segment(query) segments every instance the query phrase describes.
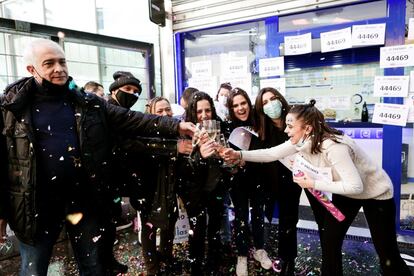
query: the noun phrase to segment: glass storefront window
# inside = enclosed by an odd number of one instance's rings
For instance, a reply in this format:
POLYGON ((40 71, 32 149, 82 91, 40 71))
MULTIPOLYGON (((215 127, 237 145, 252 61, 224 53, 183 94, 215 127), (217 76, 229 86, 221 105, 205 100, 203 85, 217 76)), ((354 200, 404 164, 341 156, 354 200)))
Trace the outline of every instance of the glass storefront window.
POLYGON ((375 103, 380 102, 381 98, 373 97, 373 89, 374 77, 383 75, 383 70, 379 68, 379 63, 367 63, 365 64, 331 65, 312 68, 299 68, 287 69, 284 76, 286 79, 286 98, 290 104, 299 103, 308 103, 310 99, 316 99, 316 105, 325 115, 327 120, 338 121, 360 121, 363 103, 366 102, 371 113, 375 103))
MULTIPOLYGON (((0 6, 2 13, 2 17, 7 18, 18 20, 25 21, 42 24, 44 23, 44 9, 43 0, 13 0, 9 1, 1 1, 0 6)), ((64 1, 58 1, 60 3, 64 1)))
POLYGON ((87 32, 96 33, 97 29, 96 24, 96 17, 94 16, 96 13, 95 2, 93 1, 78 0, 64 1, 48 0, 44 0, 45 12, 45 25, 60 27, 87 32))
MULTIPOLYGON (((400 207, 400 228, 403 230, 407 230, 414 231, 414 160, 414 132, 413 128, 414 118, 414 92, 410 89, 408 96, 404 99, 404 103, 410 107, 407 126, 402 129, 402 141, 401 164, 401 184, 400 207)), ((406 76, 409 76, 414 67, 406 67, 404 71, 406 76)))
POLYGON ((184 36, 185 60, 186 72, 185 76, 186 86, 192 86, 208 93, 214 98, 220 84, 226 82, 230 82, 233 87, 239 87, 245 90, 253 100, 258 92, 258 72, 255 65, 255 61, 258 56, 264 55, 265 49, 265 35, 264 22, 255 22, 235 26, 231 26, 195 32, 187 33, 184 36))
POLYGON ((140 97, 138 102, 134 105, 133 110, 143 110, 149 95, 148 69, 146 65, 145 53, 129 50, 83 44, 72 42, 65 42, 65 50, 70 74, 74 76, 75 80, 78 85, 82 86, 87 82, 92 80, 100 82, 104 87, 105 93, 109 94, 109 86, 114 81, 113 74, 116 71, 126 71, 130 72, 140 80, 143 87, 143 92, 140 97))
MULTIPOLYGON (((402 152, 401 159, 402 168, 401 179, 401 185, 400 208, 400 225, 402 230, 409 230, 414 231, 414 166, 411 164, 414 164, 414 141, 413 124, 409 123, 403 130, 402 152)), ((414 105, 414 99, 413 102, 414 105)))
POLYGON ((352 22, 376 18, 382 18, 387 16, 387 1, 381 0, 382 1, 377 1, 341 7, 326 9, 310 12, 286 16, 280 17, 279 22, 279 32, 285 32, 320 27, 352 22))
POLYGON ((67 62, 70 74, 73 75, 76 80, 77 84, 83 86, 86 82, 91 81, 99 81, 100 79, 98 59, 98 47, 96 46, 80 44, 76 43, 66 42, 64 43, 67 62))
POLYGON ((0 91, 3 91, 8 84, 13 82, 23 77, 29 76, 29 75, 23 62, 23 50, 25 46, 31 41, 38 38, 36 37, 6 33, 0 33, 0 64, 2 64, 0 71, 0 91))
MULTIPOLYGON (((159 48, 160 34, 160 30, 158 26, 150 21, 148 17, 149 12, 148 7, 148 1, 123 0, 121 5, 118 1, 92 0, 81 0, 67 1, 45 0, 9 0, 7 1, 0 1, 0 16, 6 18, 41 24, 85 32, 95 33, 110 36, 151 43, 154 45, 153 56, 154 54, 155 80, 154 85, 156 91, 161 91, 160 52, 159 48)), ((78 67, 82 74, 86 76, 88 70, 96 71, 96 68, 88 67, 78 67)), ((143 78, 147 78, 148 72, 144 73, 139 70, 135 69, 143 78)), ((118 68, 109 68, 112 72, 118 68)), ((100 68, 101 71, 106 68, 100 68)), ((72 67, 76 66, 72 63, 72 67)))

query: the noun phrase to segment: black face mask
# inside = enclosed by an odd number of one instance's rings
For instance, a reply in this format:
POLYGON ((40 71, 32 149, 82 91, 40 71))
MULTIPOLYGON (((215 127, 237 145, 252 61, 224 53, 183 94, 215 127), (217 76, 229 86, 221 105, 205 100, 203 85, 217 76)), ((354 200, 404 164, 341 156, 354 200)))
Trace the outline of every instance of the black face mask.
POLYGON ((40 85, 44 90, 45 92, 52 91, 65 91, 67 90, 69 86, 69 82, 71 81, 71 78, 69 77, 66 83, 62 85, 53 84, 53 83, 47 80, 37 72, 36 68, 35 70, 36 72, 40 77, 42 81, 40 85))
POLYGON ((68 80, 65 84, 61 85, 54 84, 51 82, 43 78, 42 77, 42 82, 41 86, 43 87, 45 91, 61 91, 66 90, 68 89, 68 85, 70 80, 68 78, 68 80))
POLYGON ((117 94, 115 96, 119 104, 123 107, 130 109, 137 101, 139 96, 137 95, 139 94, 134 94, 128 93, 119 89, 117 94))

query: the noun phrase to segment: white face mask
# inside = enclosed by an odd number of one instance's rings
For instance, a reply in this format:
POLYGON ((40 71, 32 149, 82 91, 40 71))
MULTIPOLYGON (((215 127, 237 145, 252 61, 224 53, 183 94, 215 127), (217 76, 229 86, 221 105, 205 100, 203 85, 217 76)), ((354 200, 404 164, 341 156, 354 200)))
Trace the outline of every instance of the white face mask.
POLYGON ((302 136, 296 144, 297 147, 301 147, 304 146, 308 137, 305 135, 303 136, 302 136))
POLYGON ((278 100, 274 100, 270 101, 266 104, 263 107, 263 111, 269 118, 274 119, 278 119, 281 117, 282 111, 282 103, 278 100))
POLYGON ((218 98, 218 102, 223 105, 225 106, 227 103, 227 97, 223 95, 219 95, 218 98))
POLYGON ((309 139, 310 135, 309 133, 307 134, 305 133, 299 140, 296 144, 296 146, 300 147, 304 146, 308 139, 309 139))

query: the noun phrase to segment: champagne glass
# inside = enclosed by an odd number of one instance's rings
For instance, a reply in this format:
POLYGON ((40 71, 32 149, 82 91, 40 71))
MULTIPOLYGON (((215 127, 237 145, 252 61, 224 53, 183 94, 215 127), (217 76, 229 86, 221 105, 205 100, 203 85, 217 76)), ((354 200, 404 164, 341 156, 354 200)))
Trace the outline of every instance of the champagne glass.
POLYGON ((206 131, 210 139, 215 140, 217 135, 217 129, 216 120, 205 120, 202 122, 203 126, 203 127, 206 131))
MULTIPOLYGON (((219 154, 220 153, 226 149, 230 147, 229 146, 228 142, 223 133, 220 133, 218 136, 217 143, 218 141, 218 146, 217 150, 219 154)), ((229 163, 228 165, 223 159, 222 167, 225 168, 230 168, 232 167, 229 163)))
POLYGON ((216 121, 216 125, 217 137, 219 137, 221 133, 221 122, 217 120, 216 121))
POLYGON ((197 122, 196 126, 196 130, 192 138, 192 148, 188 156, 188 157, 191 161, 191 156, 195 147, 197 146, 200 141, 200 134, 202 127, 199 122, 198 124, 197 122))

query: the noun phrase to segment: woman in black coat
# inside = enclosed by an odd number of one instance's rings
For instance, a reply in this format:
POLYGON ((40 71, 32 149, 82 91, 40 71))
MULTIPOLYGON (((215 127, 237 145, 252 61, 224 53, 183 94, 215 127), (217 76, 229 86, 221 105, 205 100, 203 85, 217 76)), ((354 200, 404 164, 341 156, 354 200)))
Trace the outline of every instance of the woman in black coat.
MULTIPOLYGON (((191 150, 191 140, 172 140, 164 139, 156 141, 157 138, 140 138, 139 141, 144 144, 147 149, 153 148, 142 156, 140 161, 142 177, 141 185, 142 185, 141 193, 132 195, 130 200, 133 207, 140 212, 142 227, 141 235, 142 251, 146 268, 147 275, 158 275, 161 270, 162 263, 164 263, 167 274, 172 273, 173 258, 172 253, 175 225, 177 218, 176 177, 176 165, 175 158, 178 153, 185 154, 189 154, 191 150), (160 242, 159 251, 157 251, 156 243, 157 229, 160 229, 160 242)), ((172 112, 170 104, 166 98, 160 97, 155 97, 147 103, 146 113, 172 117, 172 112)))
MULTIPOLYGON (((236 236, 237 258, 236 272, 237 276, 248 276, 247 258, 249 249, 250 237, 252 236, 255 249, 253 256, 255 260, 259 261, 262 267, 267 270, 272 267, 272 262, 267 255, 267 253, 264 249, 264 211, 263 211, 265 195, 261 170, 261 164, 247 162, 244 166, 238 169, 231 179, 230 184, 230 194, 234 205, 235 217, 234 227, 236 236), (251 207, 251 217, 252 231, 250 231, 249 222, 249 211, 251 207)), ((238 127, 254 128, 253 109, 251 102, 247 93, 243 89, 237 88, 233 88, 228 97, 227 105, 229 108, 230 129, 231 131, 238 127)), ((252 134, 249 150, 257 149, 261 148, 261 140, 254 134, 252 134)))
MULTIPOLYGON (((271 180, 265 183, 265 213, 269 221, 272 220, 275 203, 277 202, 279 209, 279 244, 278 255, 283 260, 281 275, 294 275, 295 259, 297 256, 297 230, 299 201, 302 189, 293 182, 291 171, 278 161, 263 164, 265 179, 271 180)), ((287 134, 283 132, 286 127, 285 119, 289 110, 289 106, 285 98, 274 88, 268 87, 260 90, 255 103, 255 111, 256 129, 263 144, 263 148, 269 148, 284 143, 288 138, 287 134)))
MULTIPOLYGON (((194 154, 189 159, 188 155, 181 155, 178 161, 177 176, 179 195, 183 201, 188 214, 191 230, 189 237, 189 256, 191 263, 191 275, 202 275, 204 257, 206 229, 208 242, 207 259, 205 270, 208 274, 216 275, 219 268, 220 260, 220 249, 221 245, 220 236, 220 229, 224 206, 223 199, 225 187, 223 183, 222 172, 220 165, 222 161, 217 158, 211 158, 205 159, 201 158, 198 145, 194 150, 194 154), (208 216, 208 229, 207 226, 207 214, 208 216)), ((221 120, 217 117, 212 98, 207 93, 201 92, 193 94, 186 111, 186 121, 200 124, 205 120, 221 120)))

